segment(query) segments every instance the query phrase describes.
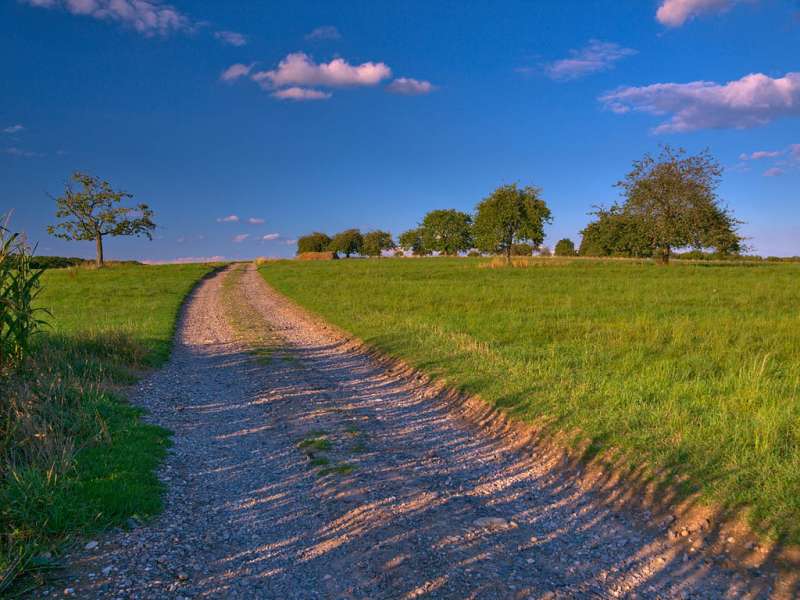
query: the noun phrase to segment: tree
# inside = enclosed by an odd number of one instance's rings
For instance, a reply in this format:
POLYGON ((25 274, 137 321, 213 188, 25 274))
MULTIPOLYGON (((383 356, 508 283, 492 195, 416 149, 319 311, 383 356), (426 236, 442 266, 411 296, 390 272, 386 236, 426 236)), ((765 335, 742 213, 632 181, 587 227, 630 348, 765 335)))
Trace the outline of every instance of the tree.
POLYGON ((390 233, 384 231, 376 230, 365 233, 363 240, 363 254, 370 256, 380 256, 383 250, 389 250, 395 248, 396 246, 390 233))
POLYGON ((424 218, 420 226, 423 245, 427 250, 440 252, 446 255, 456 255, 461 251, 465 251, 471 248, 473 244, 471 230, 472 220, 469 214, 453 209, 431 210, 424 218))
POLYGON ((72 184, 68 182, 63 196, 55 199, 57 207, 56 217, 64 220, 56 225, 48 227, 48 233, 56 237, 67 240, 80 241, 94 240, 96 244, 96 263, 98 267, 104 265, 103 240, 105 236, 138 236, 143 235, 152 240, 152 231, 156 226, 152 220, 153 212, 147 204, 141 203, 134 207, 118 206, 122 200, 132 198, 132 194, 113 190, 109 183, 96 177, 76 171, 71 178, 74 183, 80 186, 80 190, 75 190, 72 184))
POLYGON ((414 228, 401 233, 398 239, 400 247, 411 252, 416 256, 430 254, 430 250, 425 248, 423 240, 423 233, 421 228, 414 228))
POLYGON ((318 232, 313 232, 313 233, 300 237, 297 243, 297 254, 300 254, 308 252, 322 252, 327 250, 331 243, 331 238, 324 233, 318 232))
POLYGON ((551 212, 542 198, 540 189, 532 186, 519 189, 516 184, 499 186, 491 195, 480 202, 476 209, 477 213, 473 230, 477 246, 481 251, 506 254, 506 262, 510 263, 513 244, 526 242, 538 247, 544 240, 544 224, 552 221, 551 212))
POLYGON ((358 229, 348 229, 335 235, 331 241, 328 250, 338 253, 343 253, 348 258, 353 254, 361 254, 363 249, 363 237, 361 233, 358 229))
POLYGON ((575 256, 576 254, 575 245, 570 238, 563 238, 556 243, 554 250, 555 256, 575 256))
POLYGON ((535 249, 531 244, 525 243, 516 243, 512 245, 511 254, 515 256, 532 256, 533 252, 535 249))
POLYGON ((671 250, 684 247, 702 248, 715 247, 720 253, 739 252, 742 240, 736 230, 740 222, 721 204, 716 192, 722 173, 720 163, 706 151, 690 156, 683 150, 664 146, 656 159, 647 153, 641 160, 634 161, 632 170, 616 186, 620 188, 625 201, 618 211, 638 224, 651 249, 663 264, 668 264, 671 250))

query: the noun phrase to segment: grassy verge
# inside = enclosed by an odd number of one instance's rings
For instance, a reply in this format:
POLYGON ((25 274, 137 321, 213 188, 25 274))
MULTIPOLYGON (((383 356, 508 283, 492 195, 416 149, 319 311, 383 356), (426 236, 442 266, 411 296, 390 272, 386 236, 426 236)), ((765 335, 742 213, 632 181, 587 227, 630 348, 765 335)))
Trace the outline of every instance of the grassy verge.
POLYGON ((132 515, 144 518, 161 510, 161 486, 154 472, 169 446, 168 431, 141 422, 141 411, 127 403, 114 389, 133 382, 139 369, 160 364, 167 360, 180 303, 196 281, 211 269, 201 265, 173 266, 119 266, 102 270, 76 269, 47 271, 43 279, 44 291, 39 301, 52 312, 52 326, 37 338, 33 357, 16 377, 0 382, 0 544, 0 594, 37 584, 43 573, 54 565, 60 550, 73 535, 85 535, 109 526, 124 524, 132 515))
POLYGON ((383 351, 403 359, 466 392, 476 394, 519 419, 544 423, 549 432, 570 432, 576 441, 589 442, 590 453, 619 449, 631 464, 663 469, 673 481, 683 481, 683 491, 732 509, 746 508, 756 528, 793 543, 800 542, 800 294, 799 265, 676 264, 667 268, 623 261, 532 260, 528 268, 484 268, 487 261, 466 259, 424 259, 416 260, 369 260, 304 263, 286 261, 265 266, 261 272, 268 282, 296 301, 383 351))

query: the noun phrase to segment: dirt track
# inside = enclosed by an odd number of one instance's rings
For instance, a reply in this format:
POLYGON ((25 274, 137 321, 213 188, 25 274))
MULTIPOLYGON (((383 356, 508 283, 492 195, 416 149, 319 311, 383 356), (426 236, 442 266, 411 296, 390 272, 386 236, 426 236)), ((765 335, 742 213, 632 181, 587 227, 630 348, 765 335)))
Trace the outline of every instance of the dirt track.
POLYGON ((186 304, 171 362, 138 385, 132 400, 150 410, 150 420, 175 431, 174 447, 161 474, 169 489, 164 514, 152 522, 99 538, 99 546, 72 557, 75 567, 64 582, 44 592, 62 595, 67 587, 78 597, 125 598, 461 598, 768 597, 773 583, 768 576, 746 577, 669 540, 665 530, 609 509, 548 459, 511 449, 455 416, 429 385, 381 366, 271 290, 255 271, 249 268, 237 281, 236 303, 267 323, 279 340, 269 359, 251 354, 225 316, 232 308, 223 301, 222 281, 232 273, 228 270, 202 282, 186 304))

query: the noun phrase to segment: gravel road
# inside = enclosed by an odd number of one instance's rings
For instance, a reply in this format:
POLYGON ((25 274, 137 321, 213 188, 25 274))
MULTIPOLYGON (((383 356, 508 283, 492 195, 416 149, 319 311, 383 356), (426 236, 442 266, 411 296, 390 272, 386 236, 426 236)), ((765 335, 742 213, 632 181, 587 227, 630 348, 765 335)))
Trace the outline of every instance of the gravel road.
POLYGON ((747 576, 669 539, 665 529, 608 508, 550 461, 507 446, 457 417, 423 380, 399 375, 348 345, 340 335, 320 325, 268 287, 255 270, 250 268, 237 276, 236 302, 258 316, 280 341, 270 357, 250 353, 230 324, 222 283, 233 272, 229 269, 203 281, 191 295, 180 319, 175 349, 168 365, 141 381, 131 399, 149 411, 148 419, 174 431, 174 446, 160 474, 168 487, 165 512, 154 521, 109 533, 69 557, 72 565, 59 585, 38 591, 37 596, 95 598, 161 598, 390 599, 437 598, 768 598, 774 583, 769 576, 747 576))

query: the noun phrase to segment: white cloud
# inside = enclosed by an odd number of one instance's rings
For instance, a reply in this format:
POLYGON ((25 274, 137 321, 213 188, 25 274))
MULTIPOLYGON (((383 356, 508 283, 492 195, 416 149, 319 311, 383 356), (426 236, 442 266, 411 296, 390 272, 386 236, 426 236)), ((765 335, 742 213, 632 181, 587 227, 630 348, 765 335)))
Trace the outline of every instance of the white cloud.
POLYGON ((784 153, 781 151, 756 151, 749 154, 744 153, 740 155, 740 160, 760 160, 766 158, 774 158, 782 155, 784 153))
POLYGON ((800 144, 792 144, 790 147, 789 152, 793 159, 800 161, 800 144))
POLYGON ((217 218, 217 222, 224 223, 233 222, 237 222, 240 220, 238 216, 234 214, 233 214, 223 217, 217 218))
POLYGON ((551 78, 557 80, 573 80, 597 72, 613 68, 614 64, 623 58, 637 54, 636 50, 623 47, 615 43, 592 39, 584 48, 570 51, 570 56, 553 62, 545 66, 545 73, 551 78))
POLYGON ((288 239, 283 242, 287 245, 294 245, 296 244, 298 240, 296 239, 288 239))
POLYGON ((402 77, 396 79, 386 87, 391 92, 406 95, 421 95, 428 94, 436 88, 428 81, 409 78, 402 77))
POLYGON ((276 240, 281 237, 279 233, 270 233, 263 236, 262 235, 262 240, 267 241, 271 241, 276 240))
POLYGON ((316 28, 304 36, 306 40, 312 41, 313 40, 336 40, 341 39, 342 36, 336 27, 327 25, 329 26, 321 26, 316 28))
POLYGON ((784 170, 778 167, 772 167, 764 172, 763 175, 766 177, 772 177, 779 176, 784 174, 784 170))
POLYGON ((761 73, 749 74, 738 80, 722 84, 705 81, 698 81, 684 84, 672 83, 659 83, 641 87, 623 87, 605 94, 598 99, 610 110, 622 114, 632 110, 660 116, 671 115, 670 119, 654 128, 655 133, 683 132, 711 128, 747 128, 766 124, 780 117, 800 116, 800 72, 791 72, 780 78, 772 78, 761 73))
POLYGON ((247 65, 236 63, 227 68, 220 76, 220 80, 228 82, 234 81, 242 77, 248 76, 254 66, 254 64, 247 65))
POLYGON ((7 134, 13 134, 18 133, 24 130, 25 129, 23 125, 19 124, 15 124, 5 128, 2 131, 7 134))
POLYGON ((247 37, 241 33, 230 31, 226 31, 217 31, 213 34, 215 38, 225 44, 237 47, 245 46, 247 43, 247 37))
POLYGON ((278 90, 272 93, 273 97, 283 100, 303 101, 314 100, 324 100, 330 98, 332 94, 318 90, 294 86, 278 90))
POLYGON ((374 86, 391 76, 391 69, 384 63, 365 62, 359 65, 351 65, 345 60, 341 58, 336 58, 327 63, 316 64, 309 56, 301 52, 288 54, 274 70, 262 71, 256 73, 251 77, 265 88, 272 89, 287 86, 313 86, 334 87, 357 86, 374 86))
POLYGON ((713 12, 717 13, 725 11, 743 0, 663 0, 656 13, 656 19, 662 24, 669 27, 678 27, 683 25, 686 21, 691 19, 700 14, 713 12))
POLYGON ((262 218, 251 217, 246 221, 250 224, 262 224, 266 221, 262 218))
POLYGON ((241 234, 235 235, 231 240, 235 243, 239 243, 243 242, 249 238, 251 234, 241 234))
POLYGON ((74 15, 89 16, 99 20, 117 22, 130 27, 142 34, 148 36, 157 34, 166 35, 173 32, 192 30, 195 26, 191 19, 169 4, 164 4, 157 0, 20 0, 34 7, 53 9, 60 8, 74 15))
POLYGON ((36 152, 24 150, 17 147, 8 147, 3 149, 3 153, 13 156, 24 158, 29 158, 42 157, 46 155, 36 152))

